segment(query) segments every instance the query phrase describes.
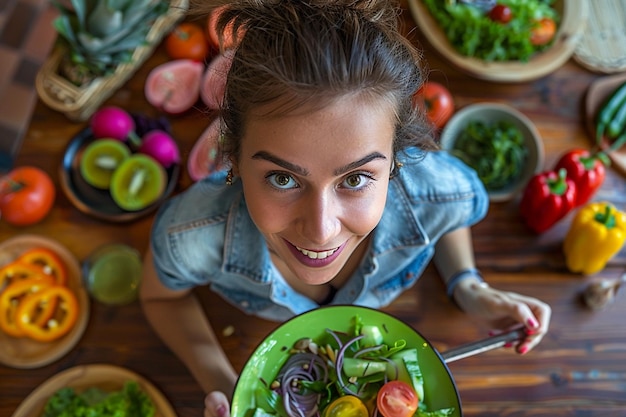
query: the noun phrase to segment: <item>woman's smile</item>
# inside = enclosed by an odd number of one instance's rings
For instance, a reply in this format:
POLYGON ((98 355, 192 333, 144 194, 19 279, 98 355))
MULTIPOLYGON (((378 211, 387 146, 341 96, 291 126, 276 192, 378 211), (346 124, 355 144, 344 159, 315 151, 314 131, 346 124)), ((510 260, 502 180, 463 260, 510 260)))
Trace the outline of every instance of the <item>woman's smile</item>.
POLYGON ((339 255, 344 247, 344 245, 342 245, 333 249, 316 251, 301 248, 290 243, 286 241, 286 243, 293 254, 301 263, 309 267, 316 268, 327 266, 335 260, 339 255))

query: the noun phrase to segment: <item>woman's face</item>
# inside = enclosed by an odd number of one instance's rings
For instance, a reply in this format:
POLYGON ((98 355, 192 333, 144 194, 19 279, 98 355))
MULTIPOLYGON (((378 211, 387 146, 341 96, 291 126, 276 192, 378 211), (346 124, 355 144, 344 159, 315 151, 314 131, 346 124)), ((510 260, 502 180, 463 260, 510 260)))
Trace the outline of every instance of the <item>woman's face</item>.
POLYGON ((381 100, 373 103, 352 97, 340 99, 320 110, 283 117, 249 119, 242 139, 240 158, 235 168, 242 181, 247 205, 252 219, 264 236, 271 251, 282 260, 298 279, 310 285, 317 285, 327 283, 338 274, 359 245, 377 225, 384 209, 393 157, 394 116, 392 107, 381 100))

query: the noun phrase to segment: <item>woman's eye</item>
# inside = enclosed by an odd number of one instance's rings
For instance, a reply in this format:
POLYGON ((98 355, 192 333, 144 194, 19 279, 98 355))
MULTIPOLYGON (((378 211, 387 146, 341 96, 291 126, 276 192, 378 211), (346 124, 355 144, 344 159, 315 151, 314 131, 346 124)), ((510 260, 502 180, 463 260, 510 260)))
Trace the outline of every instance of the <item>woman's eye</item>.
POLYGON ((296 188, 299 186, 294 179, 290 175, 283 173, 273 173, 266 177, 268 182, 273 186, 279 189, 285 189, 296 188))
POLYGON ((354 174, 347 176, 343 182, 343 186, 348 189, 359 190, 367 186, 372 179, 364 174, 360 173, 358 174, 354 174))

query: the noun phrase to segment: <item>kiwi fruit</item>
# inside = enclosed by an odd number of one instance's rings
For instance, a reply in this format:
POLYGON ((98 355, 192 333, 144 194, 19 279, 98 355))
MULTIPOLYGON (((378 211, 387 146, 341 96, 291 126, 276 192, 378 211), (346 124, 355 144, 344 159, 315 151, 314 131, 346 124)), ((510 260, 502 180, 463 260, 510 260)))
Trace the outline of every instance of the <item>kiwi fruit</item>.
POLYGON ((121 208, 128 211, 135 211, 140 210, 148 206, 157 201, 164 192, 167 182, 167 174, 163 166, 150 156, 138 153, 130 156, 123 161, 114 172, 111 179, 110 190, 111 195, 116 204, 121 208))
POLYGON ((81 175, 86 182, 92 186, 99 189, 109 189, 112 176, 115 171, 131 154, 130 150, 126 144, 116 139, 103 138, 91 142, 84 150, 81 157, 79 166, 81 175))

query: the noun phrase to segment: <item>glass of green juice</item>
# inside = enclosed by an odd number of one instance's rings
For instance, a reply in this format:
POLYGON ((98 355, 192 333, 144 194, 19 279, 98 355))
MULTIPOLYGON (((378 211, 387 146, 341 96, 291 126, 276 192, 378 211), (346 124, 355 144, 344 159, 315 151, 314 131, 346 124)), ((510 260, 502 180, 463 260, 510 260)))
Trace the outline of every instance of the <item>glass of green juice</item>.
POLYGON ((107 244, 95 250, 83 263, 83 273, 87 290, 92 297, 103 304, 114 305, 129 304, 137 299, 142 272, 142 262, 139 252, 130 246, 123 244, 107 244))

